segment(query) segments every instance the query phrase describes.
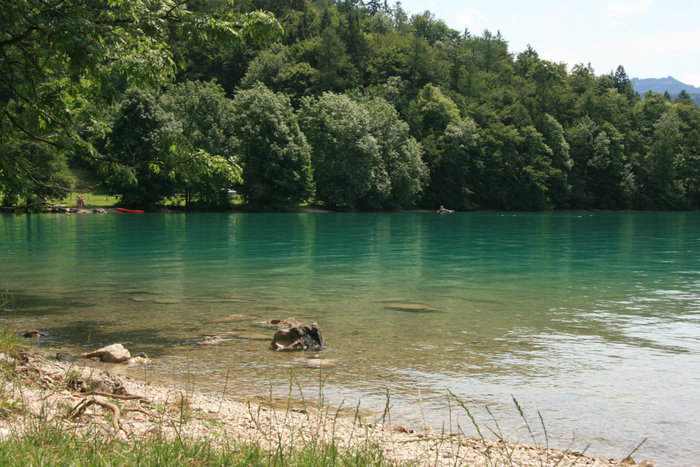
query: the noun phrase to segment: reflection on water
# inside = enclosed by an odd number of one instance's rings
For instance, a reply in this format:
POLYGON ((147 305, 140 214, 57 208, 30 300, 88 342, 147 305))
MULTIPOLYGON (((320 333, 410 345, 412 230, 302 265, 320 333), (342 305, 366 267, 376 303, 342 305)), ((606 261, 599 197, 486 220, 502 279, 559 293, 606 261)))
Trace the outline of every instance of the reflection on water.
MULTIPOLYGON (((649 438, 641 454, 668 466, 694 463, 700 440, 687 434, 700 432, 700 422, 689 408, 700 407, 700 220, 698 213, 607 213, 465 214, 403 213, 399 214, 213 214, 41 216, 0 216, 0 285, 15 295, 13 314, 22 328, 42 328, 50 332, 43 344, 81 352, 118 341, 136 352, 145 351, 156 362, 148 371, 149 380, 175 380, 220 393, 229 374, 236 395, 287 395, 291 371, 311 396, 318 390, 319 372, 304 367, 305 355, 273 353, 259 334, 273 332, 254 326, 257 321, 293 316, 303 322, 318 321, 328 342, 322 357, 338 362, 326 371, 325 396, 337 405, 383 408, 388 388, 394 420, 440 428, 450 420, 468 431, 471 421, 448 407, 446 395, 449 390, 476 408, 488 404, 512 439, 528 440, 511 400, 514 395, 536 422, 540 410, 550 435, 565 447, 573 432, 600 454, 624 457, 644 438, 649 438), (200 346, 203 335, 219 335, 227 339, 222 346, 200 346)), ((143 379, 143 370, 121 369, 143 379)), ((490 419, 484 410, 478 417, 485 424, 490 419)))

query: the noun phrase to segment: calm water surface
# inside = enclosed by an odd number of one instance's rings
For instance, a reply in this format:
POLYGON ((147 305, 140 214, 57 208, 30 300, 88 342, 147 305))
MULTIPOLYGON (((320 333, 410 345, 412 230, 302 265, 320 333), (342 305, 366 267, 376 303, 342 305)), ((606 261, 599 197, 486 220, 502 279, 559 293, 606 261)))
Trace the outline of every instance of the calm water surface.
POLYGON ((483 407, 489 406, 509 440, 531 441, 511 397, 518 399, 532 425, 538 425, 540 410, 552 443, 566 448, 573 437, 575 449, 592 443, 588 452, 620 459, 648 437, 636 458, 654 458, 658 465, 696 465, 700 451, 700 213, 599 213, 469 214, 399 213, 394 214, 196 214, 0 216, 0 286, 14 295, 13 319, 19 329, 42 328, 50 334, 41 345, 79 352, 120 341, 133 352, 146 351, 155 361, 149 370, 122 369, 136 377, 179 384, 234 396, 287 394, 291 373, 307 395, 318 391, 319 371, 304 368, 305 355, 272 353, 268 341, 243 338, 273 332, 253 326, 256 321, 293 316, 304 322, 318 321, 328 342, 321 355, 338 363, 325 372, 324 395, 332 404, 382 411, 389 393, 394 422, 473 432, 470 420, 445 396, 449 390, 461 398, 484 426, 496 427, 483 407), (229 337, 228 343, 215 347, 197 345, 205 334, 229 337), (398 304, 422 305, 435 311, 411 312, 391 308, 398 304))

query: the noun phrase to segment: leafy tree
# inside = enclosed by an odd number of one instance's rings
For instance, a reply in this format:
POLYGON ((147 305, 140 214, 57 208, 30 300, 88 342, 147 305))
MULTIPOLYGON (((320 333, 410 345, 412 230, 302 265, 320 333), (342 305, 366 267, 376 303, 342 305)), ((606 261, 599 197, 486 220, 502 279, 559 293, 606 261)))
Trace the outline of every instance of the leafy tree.
POLYGON ((407 118, 412 130, 413 134, 422 139, 432 135, 438 135, 444 131, 447 125, 459 119, 459 110, 453 101, 442 92, 440 88, 428 83, 420 91, 407 110, 407 118))
MULTIPOLYGON (((86 138, 102 122, 102 106, 111 103, 121 90, 130 85, 162 85, 173 78, 176 68, 176 57, 170 41, 174 35, 189 44, 198 45, 211 41, 222 43, 238 42, 243 35, 250 34, 256 37, 265 37, 275 32, 279 26, 270 16, 260 12, 247 15, 236 15, 226 10, 219 11, 216 16, 188 10, 185 2, 169 0, 134 0, 128 1, 98 0, 87 2, 80 0, 19 0, 0 2, 0 88, 5 97, 0 102, 1 145, 22 135, 57 148, 69 149, 97 161, 103 160, 86 138)), ((26 183, 43 184, 42 176, 36 175, 37 170, 44 170, 19 154, 13 165, 5 168, 24 178, 26 183)))
POLYGON ((161 110, 153 93, 133 88, 127 92, 117 111, 106 145, 106 151, 112 163, 109 167, 102 164, 101 169, 112 192, 121 194, 121 205, 128 207, 137 207, 143 209, 152 209, 165 198, 174 195, 176 189, 175 176, 176 156, 174 150, 178 132, 177 126, 170 116, 161 110))
POLYGON ((286 210, 292 208, 309 197, 313 191, 309 146, 299 126, 288 98, 274 93, 260 83, 249 89, 237 91, 233 104, 236 114, 234 122, 239 143, 240 162, 243 169, 243 182, 241 193, 248 204, 257 209, 268 210, 286 210))
POLYGON ((329 27, 324 30, 321 36, 321 41, 317 50, 317 59, 319 74, 319 90, 324 91, 342 91, 351 88, 353 83, 356 78, 357 70, 353 65, 349 56, 346 52, 346 48, 345 44, 335 31, 334 29, 329 27))
POLYGON ((421 193, 427 177, 427 170, 422 160, 422 151, 419 144, 410 134, 409 126, 399 118, 398 112, 390 103, 381 98, 374 98, 362 103, 371 116, 370 125, 370 132, 376 140, 384 169, 388 174, 390 186, 388 196, 379 207, 385 209, 402 209, 414 207, 421 193))
MULTIPOLYGON (((422 145, 424 153, 424 161, 429 171, 429 186, 436 185, 439 176, 435 169, 439 163, 442 152, 441 137, 449 124, 460 121, 459 110, 454 102, 442 93, 440 88, 428 83, 420 91, 416 97, 409 105, 407 111, 407 121, 411 127, 412 133, 422 145)), ((435 202, 435 200, 426 199, 426 202, 435 202)))
POLYGON ((318 86, 319 71, 313 68, 308 62, 295 60, 287 46, 277 45, 263 51, 251 62, 247 72, 239 84, 241 88, 251 88, 259 81, 274 92, 285 92, 295 103, 301 97, 309 93, 318 86))
POLYGON ((426 173, 421 157, 420 147, 410 135, 408 125, 400 120, 395 109, 383 99, 378 98, 356 101, 345 95, 324 93, 320 98, 304 100, 301 112, 302 126, 313 148, 312 159, 317 192, 316 197, 330 206, 353 210, 409 208, 414 205, 421 190, 426 173))
POLYGON ((549 189, 549 195, 554 207, 559 209, 568 207, 571 192, 570 177, 573 164, 569 151, 570 147, 565 138, 565 129, 553 116, 546 114, 542 124, 542 134, 545 144, 551 149, 551 159, 552 175, 548 183, 549 189))
POLYGON ((661 116, 654 126, 653 143, 646 158, 645 188, 648 196, 656 206, 666 209, 678 208, 682 206, 681 201, 681 187, 677 180, 677 165, 681 158, 681 147, 680 120, 674 112, 668 111, 661 116))
POLYGON ((681 153, 676 162, 676 177, 685 198, 686 205, 692 209, 700 209, 700 108, 689 100, 679 100, 674 104, 674 109, 679 118, 680 139, 681 153))
POLYGON ((623 182, 625 175, 625 163, 621 136, 614 126, 607 123, 600 126, 588 117, 584 117, 573 127, 567 131, 567 139, 570 145, 570 151, 573 162, 572 177, 572 208, 587 208, 610 209, 624 207, 621 203, 623 198, 623 182))
POLYGON ((226 98, 223 88, 215 82, 186 82, 171 86, 159 101, 164 111, 169 112, 179 124, 180 146, 180 153, 184 158, 177 171, 178 189, 184 191, 186 206, 190 206, 195 199, 199 206, 207 208, 226 208, 229 203, 228 190, 236 184, 240 183, 240 168, 236 162, 234 134, 234 109, 231 101, 226 98))
POLYGON ((17 207, 32 211, 44 209, 48 199, 61 197, 65 192, 62 187, 71 187, 75 182, 74 177, 69 169, 66 155, 55 148, 23 136, 4 143, 0 148, 0 202, 2 206, 17 207))
POLYGON ((390 179, 382 163, 379 145, 376 139, 371 133, 371 117, 365 107, 346 96, 327 92, 316 99, 304 99, 300 112, 300 120, 302 128, 312 147, 312 161, 317 199, 332 207, 351 210, 360 209, 378 209, 390 193, 390 179))
POLYGON ((448 124, 442 137, 442 153, 431 174, 431 182, 427 189, 423 204, 434 209, 441 205, 447 206, 451 209, 464 210, 477 209, 477 205, 473 198, 475 186, 483 166, 479 145, 480 137, 477 127, 473 120, 468 117, 448 124))

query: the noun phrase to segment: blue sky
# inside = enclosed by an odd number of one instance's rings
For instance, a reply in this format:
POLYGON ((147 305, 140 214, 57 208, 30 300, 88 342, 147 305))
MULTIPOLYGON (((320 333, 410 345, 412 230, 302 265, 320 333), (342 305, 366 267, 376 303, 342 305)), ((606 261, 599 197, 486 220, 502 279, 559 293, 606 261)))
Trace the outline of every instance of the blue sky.
POLYGON ((429 9, 437 19, 443 19, 450 27, 462 31, 466 26, 473 34, 481 34, 486 28, 495 34, 499 29, 511 52, 521 52, 529 43, 543 59, 567 63, 570 67, 578 63, 591 64, 597 74, 609 73, 622 64, 630 77, 653 78, 672 76, 686 83, 700 87, 700 0, 590 0, 586 1, 552 0, 454 0, 438 1, 402 0, 402 7, 410 14, 421 13, 429 9))

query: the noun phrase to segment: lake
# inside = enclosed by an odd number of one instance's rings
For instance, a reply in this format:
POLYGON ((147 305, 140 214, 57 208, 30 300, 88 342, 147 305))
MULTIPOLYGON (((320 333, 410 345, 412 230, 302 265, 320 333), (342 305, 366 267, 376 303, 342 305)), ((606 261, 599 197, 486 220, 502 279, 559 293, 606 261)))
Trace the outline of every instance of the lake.
POLYGON ((651 458, 659 465, 697 464, 700 442, 700 213, 573 213, 179 214, 0 215, 0 286, 14 297, 9 319, 17 329, 40 328, 49 334, 39 345, 78 353, 119 341, 134 353, 144 351, 155 361, 149 368, 121 368, 132 376, 235 397, 283 397, 291 391, 294 398, 315 397, 320 388, 329 404, 381 413, 389 399, 392 422, 474 434, 470 419, 447 391, 459 397, 486 432, 497 427, 484 407, 491 411, 509 441, 532 442, 512 399, 516 397, 541 444, 545 442, 538 411, 544 421, 551 445, 581 450, 590 442, 588 453, 622 459, 647 437, 635 459, 651 458), (324 371, 305 368, 305 359, 316 354, 272 352, 268 343, 274 331, 254 326, 258 321, 290 317, 320 324, 328 345, 319 355, 337 363, 324 371), (220 335, 227 340, 220 346, 200 345, 203 335, 220 335))

